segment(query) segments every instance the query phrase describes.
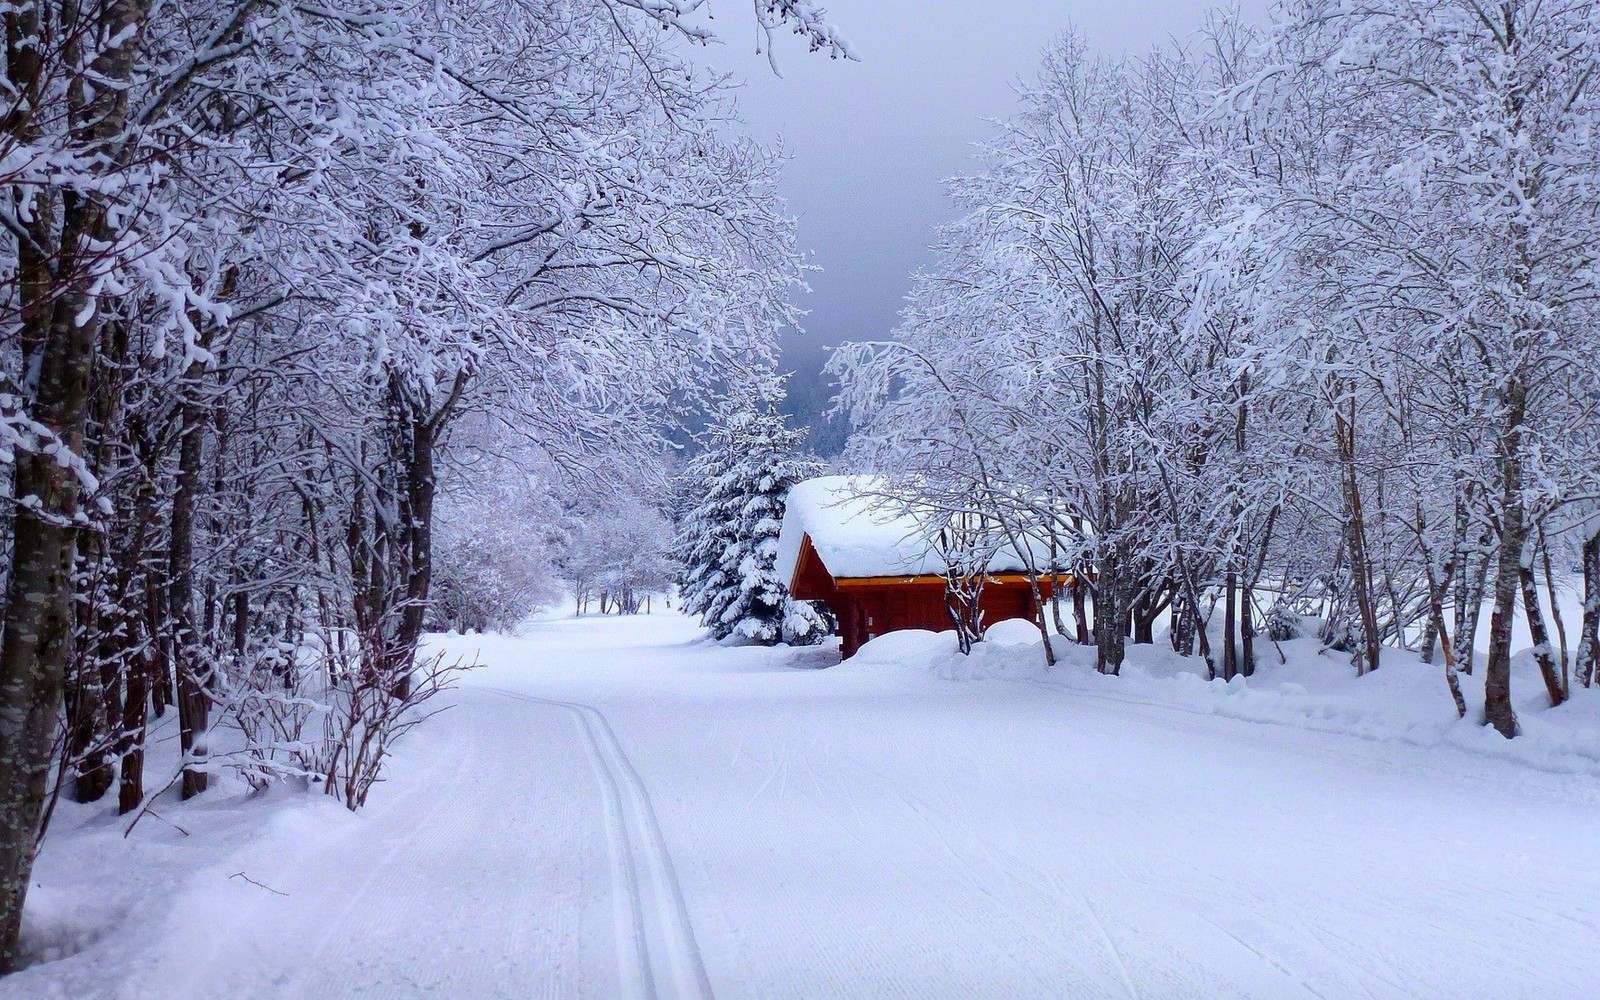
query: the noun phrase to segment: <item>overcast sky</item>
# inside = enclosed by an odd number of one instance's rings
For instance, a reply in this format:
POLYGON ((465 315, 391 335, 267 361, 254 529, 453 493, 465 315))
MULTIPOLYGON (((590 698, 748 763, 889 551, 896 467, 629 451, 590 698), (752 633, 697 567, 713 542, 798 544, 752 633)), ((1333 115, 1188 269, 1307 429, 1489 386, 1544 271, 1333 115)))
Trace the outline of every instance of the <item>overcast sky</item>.
MULTIPOLYGON (((756 52, 757 37, 747 13, 731 2, 721 5, 723 43, 705 55, 709 62, 747 81, 740 103, 753 135, 768 141, 780 138, 790 157, 782 188, 799 223, 801 242, 824 272, 812 276, 805 335, 786 345, 785 365, 806 380, 820 366, 826 347, 843 341, 881 338, 893 330, 912 272, 927 262, 935 228, 953 215, 940 181, 969 166, 973 142, 990 134, 986 120, 1010 113, 1016 81, 1032 74, 1044 44, 1074 23, 1092 46, 1110 53, 1141 52, 1170 35, 1188 35, 1211 4, 1202 0, 1054 0, 827 0, 829 15, 857 51, 860 62, 835 61, 807 51, 792 35, 779 40, 779 79, 756 52)), ((1248 13, 1265 9, 1263 0, 1241 4, 1248 13)))

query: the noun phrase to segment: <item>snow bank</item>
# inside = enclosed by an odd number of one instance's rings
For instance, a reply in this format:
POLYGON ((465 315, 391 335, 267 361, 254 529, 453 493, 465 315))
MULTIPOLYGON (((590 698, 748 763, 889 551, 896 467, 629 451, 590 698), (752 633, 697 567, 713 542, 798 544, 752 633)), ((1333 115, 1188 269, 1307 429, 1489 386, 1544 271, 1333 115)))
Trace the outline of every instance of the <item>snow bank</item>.
MULTIPOLYGON (((258 793, 229 771, 212 772, 210 791, 192 802, 180 803, 175 787, 154 797, 153 810, 125 837, 133 816, 115 816, 116 791, 97 804, 60 801, 36 865, 25 908, 21 942, 23 970, 0 981, 0 998, 113 996, 112 988, 134 965, 175 958, 181 963, 196 955, 195 928, 213 928, 222 917, 238 910, 241 900, 267 891, 244 880, 255 869, 239 860, 261 842, 278 840, 285 855, 312 847, 319 839, 350 827, 356 818, 326 795, 305 793, 294 781, 258 793)), ((153 743, 157 763, 177 763, 167 744, 153 743)))
POLYGON ((1130 645, 1121 676, 1104 676, 1094 670, 1094 650, 1056 636, 1057 667, 1047 669, 1036 629, 1028 642, 1021 629, 996 627, 969 657, 960 655, 952 632, 905 631, 870 640, 847 664, 876 668, 900 666, 956 681, 995 679, 1046 686, 1097 699, 1146 704, 1176 711, 1424 747, 1448 747, 1514 761, 1551 773, 1600 776, 1600 689, 1575 689, 1567 704, 1550 709, 1540 677, 1527 651, 1514 657, 1512 687, 1522 734, 1509 742, 1481 724, 1482 674, 1460 677, 1469 710, 1466 719, 1457 718, 1440 665, 1422 663, 1413 652, 1385 648, 1380 670, 1358 678, 1344 654, 1323 650, 1314 638, 1291 640, 1278 646, 1264 640, 1257 649, 1258 668, 1252 677, 1207 681, 1202 659, 1180 656, 1164 645, 1130 645))
MULTIPOLYGON (((807 480, 795 485, 787 496, 785 516, 778 542, 775 568, 780 578, 792 582, 804 538, 809 535, 819 558, 835 578, 940 575, 947 569, 944 561, 929 543, 930 528, 923 520, 882 498, 888 484, 880 478, 867 476, 831 476, 807 480)), ((1002 546, 988 562, 987 573, 1023 572, 1025 564, 1013 547, 1002 546)))

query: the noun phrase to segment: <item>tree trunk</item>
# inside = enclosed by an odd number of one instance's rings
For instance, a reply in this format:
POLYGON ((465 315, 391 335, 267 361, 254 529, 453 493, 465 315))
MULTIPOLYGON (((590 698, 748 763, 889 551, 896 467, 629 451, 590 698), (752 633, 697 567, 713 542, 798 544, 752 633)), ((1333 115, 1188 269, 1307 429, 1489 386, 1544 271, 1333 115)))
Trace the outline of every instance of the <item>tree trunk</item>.
POLYGON ((1353 590, 1362 632, 1357 662, 1358 673, 1365 673, 1378 668, 1380 660, 1380 637, 1372 588, 1372 574, 1367 552, 1365 527, 1361 496, 1355 461, 1355 401, 1352 393, 1347 402, 1347 412, 1341 412, 1336 408, 1336 442, 1344 472, 1346 531, 1353 590))
POLYGON ((1517 734, 1517 723, 1510 693, 1511 630, 1528 531, 1522 493, 1521 438, 1526 408, 1526 388, 1519 378, 1511 378, 1506 390, 1505 421, 1498 445, 1501 535, 1497 561, 1489 650, 1485 670, 1485 720, 1503 736, 1510 739, 1517 734))
POLYGON ((84 583, 75 588, 73 622, 76 634, 65 687, 65 702, 67 729, 63 765, 71 765, 72 799, 82 804, 97 801, 110 787, 112 775, 104 744, 110 729, 105 715, 107 678, 102 665, 110 666, 110 682, 116 685, 115 667, 105 661, 116 654, 111 650, 113 630, 107 628, 100 612, 111 601, 105 563, 100 556, 98 539, 93 534, 79 541, 84 554, 76 561, 77 571, 84 583))
POLYGON ((1540 537, 1540 549, 1546 588, 1550 596, 1551 610, 1551 618, 1555 628, 1559 655, 1560 686, 1564 698, 1570 696, 1570 688, 1567 632, 1563 616, 1556 598, 1556 585, 1549 548, 1544 544, 1542 531, 1540 537))
POLYGON ((1081 573, 1075 573, 1071 587, 1071 594, 1075 635, 1076 641, 1082 645, 1087 645, 1092 641, 1088 618, 1086 602, 1086 589, 1081 579, 1081 573))
MULTIPOLYGON (((1049 601, 1051 618, 1057 634, 1064 637, 1066 633, 1061 608, 1061 594, 1063 573, 1059 558, 1059 543, 1056 526, 1052 523, 1049 538, 1049 563, 1051 575, 1051 588, 1049 601)), ((1050 508, 1053 516, 1058 507, 1052 494, 1050 508)))
MULTIPOLYGON (((1438 574, 1433 573, 1432 552, 1422 535, 1426 528, 1420 503, 1418 509, 1418 535, 1426 564, 1430 616, 1426 623, 1420 646, 1420 657, 1423 663, 1432 664, 1436 646, 1441 643, 1448 644, 1449 640, 1443 617, 1443 603, 1445 594, 1453 588, 1455 573, 1455 555, 1445 562, 1438 574)), ((1448 656, 1449 650, 1444 651, 1453 664, 1453 657, 1448 656)))
POLYGON ((242 588, 231 594, 233 635, 232 634, 233 652, 236 657, 242 658, 246 652, 248 644, 249 604, 248 593, 242 588))
POLYGON ((1028 575, 1033 605, 1033 620, 1041 636, 1046 666, 1052 669, 1056 664, 1056 658, 1045 616, 1044 600, 1036 572, 1029 571, 1028 575))
POLYGON ((1049 600, 1051 619, 1057 634, 1064 637, 1068 635, 1061 609, 1062 573, 1057 569, 1054 576, 1049 600))
POLYGON ((1532 655, 1545 683, 1552 707, 1560 705, 1566 698, 1566 692, 1557 666, 1552 655, 1550 640, 1539 601, 1535 576, 1531 567, 1522 566, 1519 573, 1524 609, 1533 645, 1532 655))
MULTIPOLYGON (((18 501, 15 516, 3 638, 0 642, 0 973, 15 969, 17 937, 36 850, 36 837, 48 786, 57 719, 72 642, 71 606, 75 537, 72 520, 78 510, 78 483, 72 470, 48 456, 18 453, 14 473, 14 496, 18 501)), ((94 338, 66 317, 52 329, 45 349, 33 416, 76 452, 79 448, 94 338)), ((64 313, 71 308, 64 302, 56 308, 64 313)))
MULTIPOLYGON (((1457 523, 1458 529, 1453 542, 1454 548, 1450 561, 1446 562, 1441 573, 1435 573, 1435 554, 1427 539, 1427 527, 1423 507, 1419 501, 1416 508, 1416 535, 1420 552, 1426 590, 1428 617, 1427 626, 1428 634, 1436 640, 1444 661, 1447 685, 1459 717, 1465 718, 1467 707, 1460 684, 1451 642, 1444 618, 1444 599, 1450 589, 1454 563, 1459 558, 1463 533, 1463 522, 1458 513, 1457 523)), ((1431 657, 1425 656, 1424 662, 1431 662, 1431 657)))
POLYGON ((1185 642, 1198 642, 1198 651, 1206 663, 1208 680, 1214 680, 1216 676, 1215 660, 1210 646, 1206 617, 1201 610, 1201 596, 1187 562, 1180 555, 1179 566, 1184 604, 1182 621, 1186 632, 1185 642))
POLYGON ((122 733, 119 744, 120 756, 118 809, 119 815, 124 815, 138 808, 143 800, 143 770, 150 678, 159 643, 152 640, 148 649, 130 661, 126 675, 126 693, 123 704, 122 733))
POLYGON ((120 680, 116 675, 116 654, 109 648, 100 648, 94 655, 74 657, 77 676, 70 681, 66 699, 69 723, 66 753, 72 764, 72 800, 81 803, 91 803, 99 800, 109 789, 113 780, 111 761, 107 752, 109 703, 120 680))
POLYGON ((1488 551, 1488 537, 1486 533, 1480 540, 1480 553, 1475 566, 1475 572, 1469 577, 1464 573, 1459 599, 1461 603, 1457 610, 1457 632, 1455 638, 1456 664, 1461 673, 1471 675, 1474 668, 1476 637, 1486 590, 1491 562, 1488 551))
POLYGON ((168 624, 167 604, 156 584, 166 582, 152 577, 148 584, 146 620, 146 632, 150 645, 149 678, 150 694, 153 714, 158 719, 164 716, 166 707, 175 700, 172 679, 172 669, 166 637, 169 631, 168 624))
MULTIPOLYGON (((208 705, 204 685, 206 670, 201 638, 194 623, 194 502, 199 489, 204 443, 205 408, 200 396, 200 383, 205 365, 197 360, 189 365, 183 381, 182 427, 179 448, 179 462, 171 508, 168 571, 168 609, 174 665, 177 675, 177 700, 181 745, 187 759, 202 766, 207 755, 206 734, 208 722, 208 705)), ((182 798, 187 799, 206 790, 209 778, 202 767, 184 766, 181 785, 182 798)))
POLYGON ((1240 638, 1241 642, 1240 669, 1246 678, 1254 675, 1254 642, 1256 634, 1253 611, 1253 585, 1247 580, 1241 587, 1240 616, 1240 638))
MULTIPOLYGON (((83 581, 77 588, 74 625, 79 640, 66 694, 71 728, 66 758, 74 764, 72 798, 81 803, 98 801, 110 788, 115 778, 113 759, 120 746, 123 712, 122 698, 123 672, 137 648, 140 615, 132 610, 139 568, 137 553, 142 545, 141 509, 136 502, 133 510, 113 513, 112 524, 132 527, 132 535, 112 537, 110 524, 102 531, 89 532, 81 538, 78 570, 83 581)), ((123 406, 128 348, 126 323, 109 317, 101 322, 99 352, 104 361, 93 366, 86 429, 86 460, 97 480, 104 483, 119 476, 130 452, 124 430, 129 424, 123 406)))
POLYGON ((1600 659, 1600 532, 1586 537, 1582 546, 1582 569, 1584 581, 1584 601, 1579 643, 1575 667, 1576 678, 1585 687, 1590 687, 1594 682, 1596 664, 1600 659))
POLYGON ((1443 608, 1443 598, 1446 588, 1443 582, 1437 579, 1433 571, 1432 554, 1427 547, 1422 531, 1422 520, 1419 506, 1419 539, 1421 543, 1431 625, 1440 640, 1439 646, 1444 662, 1448 689, 1460 718, 1464 718, 1468 710, 1461 687, 1448 634, 1445 626, 1443 608))
POLYGON ((1126 638, 1121 627, 1123 598, 1120 559, 1117 553, 1108 549, 1101 555, 1095 594, 1095 629, 1097 668, 1103 674, 1118 675, 1124 658, 1126 638))
POLYGON ((1152 588, 1142 589, 1131 609, 1132 629, 1131 635, 1135 644, 1154 644, 1154 623, 1168 604, 1168 591, 1165 585, 1156 585, 1152 588))
POLYGON ((1222 668, 1224 680, 1231 680, 1238 672, 1236 636, 1236 614, 1237 575, 1231 570, 1225 574, 1222 668))
MULTIPOLYGON (((77 471, 53 456, 18 453, 13 473, 13 497, 17 501, 0 654, 0 974, 12 970, 51 762, 55 724, 72 643, 71 602, 79 505, 77 471)), ((86 256, 114 242, 104 202, 97 196, 39 191, 29 224, 33 244, 54 255, 52 261, 26 247, 18 250, 17 303, 24 371, 35 371, 28 415, 75 455, 81 455, 91 372, 98 341, 99 300, 86 256), (60 208, 60 234, 49 231, 55 219, 52 201, 60 208)), ((110 0, 93 15, 98 24, 83 26, 67 44, 66 66, 87 63, 92 88, 79 82, 67 88, 67 122, 101 173, 113 174, 118 169, 112 142, 126 124, 126 90, 145 12, 135 0, 110 0), (84 51, 85 39, 115 40, 93 53, 84 51)), ((16 111, 2 125, 11 140, 26 145, 37 139, 43 121, 44 55, 55 42, 45 38, 39 4, 22 4, 4 12, 7 75, 16 111)))
POLYGON ((394 678, 393 695, 400 698, 408 697, 412 681, 410 672, 425 623, 427 605, 431 584, 432 560, 431 531, 437 484, 435 468, 435 441, 437 429, 434 419, 418 416, 411 420, 409 453, 406 458, 406 589, 391 653, 390 676, 394 678))
POLYGON ((1182 602, 1175 596, 1173 604, 1173 626, 1171 632, 1173 650, 1183 656, 1194 655, 1196 633, 1194 616, 1189 610, 1186 602, 1182 602))
POLYGON ((1262 577, 1281 508, 1277 503, 1268 512, 1256 542, 1257 548, 1255 561, 1242 585, 1241 632, 1242 658, 1242 668, 1246 676, 1253 676, 1255 661, 1254 643, 1257 634, 1254 607, 1254 592, 1262 577))
MULTIPOLYGON (((118 811, 124 815, 138 808, 143 799, 143 770, 146 728, 153 680, 162 649, 160 604, 153 576, 146 565, 146 549, 150 530, 156 518, 154 476, 142 475, 135 495, 132 539, 126 550, 118 554, 120 570, 127 583, 124 588, 126 641, 129 654, 124 666, 125 690, 115 749, 120 759, 119 774, 118 811)), ((128 437, 138 449, 144 441, 142 424, 136 424, 128 437)), ((140 461, 148 466, 146 452, 140 450, 140 461)))

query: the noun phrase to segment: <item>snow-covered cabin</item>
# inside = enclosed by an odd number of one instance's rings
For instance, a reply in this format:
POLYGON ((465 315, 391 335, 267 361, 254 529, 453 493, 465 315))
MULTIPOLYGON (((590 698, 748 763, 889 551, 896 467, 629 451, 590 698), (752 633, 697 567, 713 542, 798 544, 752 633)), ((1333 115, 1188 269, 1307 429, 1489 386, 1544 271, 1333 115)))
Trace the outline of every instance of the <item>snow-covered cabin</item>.
MULTIPOLYGON (((940 631, 953 627, 946 605, 946 563, 929 540, 930 530, 920 517, 885 504, 881 497, 885 484, 872 477, 834 476, 801 481, 789 493, 776 556, 776 571, 787 583, 794 598, 824 602, 838 618, 843 657, 852 656, 863 643, 886 632, 913 628, 940 631)), ((979 606, 985 624, 1013 618, 1037 620, 1039 614, 1026 573, 1026 563, 1012 546, 1003 546, 990 558, 979 606)), ((1054 580, 1044 575, 1039 582, 1042 597, 1049 598, 1054 580)))

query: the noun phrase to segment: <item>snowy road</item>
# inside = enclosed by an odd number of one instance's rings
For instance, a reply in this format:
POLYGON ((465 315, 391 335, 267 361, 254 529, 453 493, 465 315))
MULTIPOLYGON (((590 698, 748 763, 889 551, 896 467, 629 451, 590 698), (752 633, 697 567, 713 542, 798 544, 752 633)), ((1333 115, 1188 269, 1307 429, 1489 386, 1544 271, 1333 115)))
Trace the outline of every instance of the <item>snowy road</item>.
POLYGON ((129 959, 119 996, 778 997, 1531 997, 1589 998, 1600 981, 1600 782, 1485 758, 1185 713, 1142 703, 1011 682, 948 682, 880 663, 800 671, 787 664, 819 654, 707 648, 681 618, 548 621, 520 639, 452 640, 487 663, 455 697, 458 705, 416 735, 368 812, 327 835, 326 817, 292 814, 272 833, 215 869, 216 880, 241 870, 273 892, 234 879, 225 894, 194 888, 166 918, 156 945, 129 959))

